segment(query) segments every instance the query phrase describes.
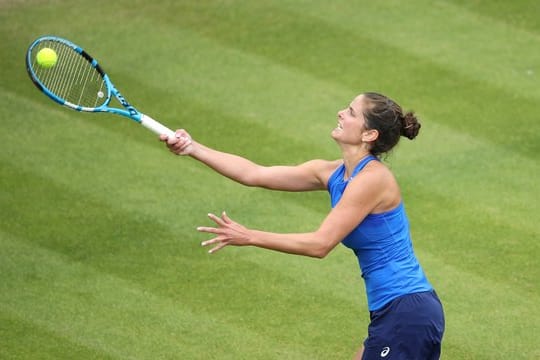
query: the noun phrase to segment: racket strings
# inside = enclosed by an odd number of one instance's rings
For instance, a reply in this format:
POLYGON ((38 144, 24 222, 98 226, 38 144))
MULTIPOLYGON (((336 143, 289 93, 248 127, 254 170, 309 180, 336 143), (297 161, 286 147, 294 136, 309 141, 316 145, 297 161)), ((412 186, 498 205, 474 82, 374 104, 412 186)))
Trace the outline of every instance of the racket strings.
POLYGON ((61 42, 50 40, 41 41, 32 51, 33 67, 34 74, 45 87, 56 96, 68 102, 81 107, 92 108, 98 107, 105 103, 107 99, 107 91, 106 84, 102 76, 96 68, 80 53, 71 47, 61 42), (57 61, 55 65, 48 68, 41 66, 37 63, 36 56, 39 51, 44 48, 51 48, 57 53, 57 61))

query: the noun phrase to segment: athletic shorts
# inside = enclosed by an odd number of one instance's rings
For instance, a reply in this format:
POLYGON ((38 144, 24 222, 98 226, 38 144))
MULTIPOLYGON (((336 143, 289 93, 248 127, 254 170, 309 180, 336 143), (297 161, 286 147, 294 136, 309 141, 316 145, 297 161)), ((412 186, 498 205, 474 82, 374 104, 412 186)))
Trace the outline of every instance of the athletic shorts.
POLYGON ((444 315, 442 305, 435 291, 428 291, 401 296, 391 301, 379 310, 370 312, 371 321, 368 330, 368 336, 364 343, 363 360, 393 360, 397 359, 404 360, 435 360, 440 358, 441 346, 445 325, 444 315))

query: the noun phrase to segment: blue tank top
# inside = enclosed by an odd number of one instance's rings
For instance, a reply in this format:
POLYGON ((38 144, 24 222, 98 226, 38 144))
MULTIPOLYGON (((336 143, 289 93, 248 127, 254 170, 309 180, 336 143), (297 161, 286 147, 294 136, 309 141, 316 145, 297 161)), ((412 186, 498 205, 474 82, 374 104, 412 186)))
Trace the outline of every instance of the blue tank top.
MULTIPOLYGON (((402 201, 397 207, 384 213, 370 214, 348 235, 342 240, 342 244, 352 249, 358 259, 367 292, 368 307, 370 311, 378 310, 390 301, 402 295, 432 290, 432 286, 428 281, 414 253, 409 229, 409 225, 404 206, 402 201)), ((349 179, 344 179, 345 171, 345 165, 338 167, 329 179, 328 188, 331 198, 332 207, 335 207, 341 198, 349 181, 364 168, 367 163, 378 158, 369 155, 361 161, 355 168, 352 175, 349 179)))

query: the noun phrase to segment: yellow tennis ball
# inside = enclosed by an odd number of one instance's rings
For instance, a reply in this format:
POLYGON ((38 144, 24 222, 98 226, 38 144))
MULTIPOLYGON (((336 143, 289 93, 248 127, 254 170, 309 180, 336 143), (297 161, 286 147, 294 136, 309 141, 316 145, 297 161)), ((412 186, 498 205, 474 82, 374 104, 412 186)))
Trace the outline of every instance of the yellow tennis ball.
POLYGON ((49 48, 43 48, 37 53, 36 58, 37 62, 41 67, 45 68, 49 68, 53 67, 56 63, 58 58, 56 53, 53 49, 49 48))

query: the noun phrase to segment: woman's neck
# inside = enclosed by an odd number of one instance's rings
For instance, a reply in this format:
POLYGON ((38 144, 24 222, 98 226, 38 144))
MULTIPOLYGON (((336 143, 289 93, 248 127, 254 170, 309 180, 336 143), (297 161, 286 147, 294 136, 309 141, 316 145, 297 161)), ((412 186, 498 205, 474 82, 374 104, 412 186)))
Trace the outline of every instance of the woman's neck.
POLYGON ((345 178, 347 179, 351 177, 355 167, 359 164, 361 160, 370 155, 370 152, 363 147, 359 148, 357 147, 355 148, 343 149, 343 160, 345 168, 345 178))

